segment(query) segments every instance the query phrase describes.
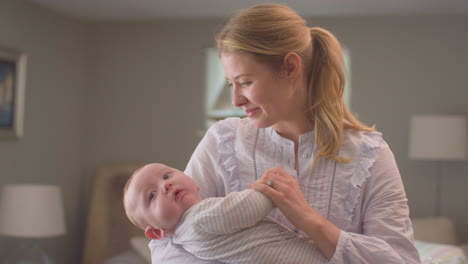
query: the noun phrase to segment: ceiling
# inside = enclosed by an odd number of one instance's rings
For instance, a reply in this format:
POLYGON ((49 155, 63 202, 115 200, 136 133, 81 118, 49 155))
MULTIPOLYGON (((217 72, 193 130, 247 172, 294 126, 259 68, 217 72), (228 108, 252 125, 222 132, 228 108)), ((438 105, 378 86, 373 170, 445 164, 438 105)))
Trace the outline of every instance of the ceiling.
MULTIPOLYGON (((236 10, 264 2, 259 0, 29 0, 63 15, 89 21, 98 21, 141 20, 163 18, 203 18, 228 16, 236 10)), ((278 2, 288 5, 297 11, 303 16, 350 16, 397 15, 468 15, 468 0, 285 0, 278 2)))

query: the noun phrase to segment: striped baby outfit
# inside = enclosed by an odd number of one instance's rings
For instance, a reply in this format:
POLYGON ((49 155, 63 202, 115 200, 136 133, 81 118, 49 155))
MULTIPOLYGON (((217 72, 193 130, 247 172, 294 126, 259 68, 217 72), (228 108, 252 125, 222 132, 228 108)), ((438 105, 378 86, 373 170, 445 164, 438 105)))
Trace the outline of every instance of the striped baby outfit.
POLYGON ((293 232, 284 226, 272 220, 265 218, 273 208, 271 200, 261 193, 251 189, 238 192, 232 192, 223 198, 219 197, 206 198, 188 210, 184 215, 176 229, 173 239, 174 244, 180 244, 186 250, 202 260, 216 260, 224 263, 249 264, 255 263, 276 264, 289 263, 293 264, 314 263, 325 263, 326 259, 310 240, 293 232))

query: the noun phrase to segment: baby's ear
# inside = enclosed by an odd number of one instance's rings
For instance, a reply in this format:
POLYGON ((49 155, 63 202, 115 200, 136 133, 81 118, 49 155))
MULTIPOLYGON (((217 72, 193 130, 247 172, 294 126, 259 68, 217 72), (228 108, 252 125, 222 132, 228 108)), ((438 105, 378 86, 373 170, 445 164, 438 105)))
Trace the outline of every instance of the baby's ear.
POLYGON ((150 239, 161 240, 165 238, 165 231, 161 229, 151 228, 153 227, 147 227, 145 231, 145 236, 149 238, 150 239))

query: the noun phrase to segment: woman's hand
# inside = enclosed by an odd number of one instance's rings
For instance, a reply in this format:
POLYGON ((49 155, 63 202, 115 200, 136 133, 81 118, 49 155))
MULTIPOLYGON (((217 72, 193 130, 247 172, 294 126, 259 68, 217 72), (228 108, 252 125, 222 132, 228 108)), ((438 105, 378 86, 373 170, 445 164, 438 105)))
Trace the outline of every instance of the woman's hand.
POLYGON ((251 188, 261 192, 269 197, 273 202, 282 212, 293 225, 302 230, 306 223, 304 222, 305 216, 316 214, 316 212, 309 206, 297 181, 294 177, 290 175, 281 167, 275 167, 265 171, 262 177, 252 184, 251 188))
POLYGON ((304 197, 303 193, 296 179, 285 171, 280 167, 276 167, 265 171, 264 175, 250 186, 252 188, 268 196, 294 226, 298 228, 307 234, 311 240, 313 240, 321 251, 328 259, 332 258, 336 248, 340 234, 340 230, 332 223, 322 216, 310 206, 304 197))

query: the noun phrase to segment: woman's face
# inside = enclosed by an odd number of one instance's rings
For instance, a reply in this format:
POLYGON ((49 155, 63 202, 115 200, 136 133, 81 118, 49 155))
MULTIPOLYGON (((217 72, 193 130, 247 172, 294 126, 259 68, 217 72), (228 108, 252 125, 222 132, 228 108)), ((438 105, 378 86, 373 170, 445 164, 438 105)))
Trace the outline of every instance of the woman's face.
POLYGON ((221 57, 222 63, 227 81, 232 86, 233 105, 242 108, 255 126, 259 128, 263 128, 271 126, 283 120, 287 120, 291 113, 300 106, 294 105, 293 95, 291 87, 291 81, 287 77, 285 73, 274 71, 267 65, 260 62, 252 54, 241 52, 231 52, 229 53, 222 53, 221 57))

